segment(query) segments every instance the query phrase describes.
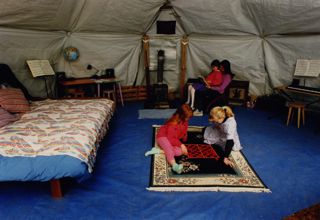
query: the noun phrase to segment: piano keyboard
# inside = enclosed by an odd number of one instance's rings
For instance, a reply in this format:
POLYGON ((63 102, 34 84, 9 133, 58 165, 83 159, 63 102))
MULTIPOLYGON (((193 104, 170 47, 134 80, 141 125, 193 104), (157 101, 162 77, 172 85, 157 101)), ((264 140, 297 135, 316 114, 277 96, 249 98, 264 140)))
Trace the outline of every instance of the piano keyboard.
POLYGON ((320 89, 316 88, 309 87, 299 86, 300 87, 292 86, 288 86, 287 88, 288 90, 292 90, 304 92, 313 94, 320 95, 320 89))

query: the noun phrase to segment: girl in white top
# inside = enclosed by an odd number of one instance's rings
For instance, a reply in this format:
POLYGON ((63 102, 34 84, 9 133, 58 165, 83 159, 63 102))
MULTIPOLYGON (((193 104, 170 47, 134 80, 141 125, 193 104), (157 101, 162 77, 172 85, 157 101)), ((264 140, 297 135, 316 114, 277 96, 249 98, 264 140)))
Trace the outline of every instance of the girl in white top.
POLYGON ((214 123, 214 125, 206 128, 204 134, 204 141, 205 143, 218 145, 224 148, 224 155, 222 155, 223 162, 227 165, 233 167, 232 161, 228 158, 232 150, 238 151, 242 149, 239 138, 237 130, 237 124, 235 119, 234 114, 231 108, 227 106, 222 107, 218 106, 213 108, 210 112, 209 121, 214 123))

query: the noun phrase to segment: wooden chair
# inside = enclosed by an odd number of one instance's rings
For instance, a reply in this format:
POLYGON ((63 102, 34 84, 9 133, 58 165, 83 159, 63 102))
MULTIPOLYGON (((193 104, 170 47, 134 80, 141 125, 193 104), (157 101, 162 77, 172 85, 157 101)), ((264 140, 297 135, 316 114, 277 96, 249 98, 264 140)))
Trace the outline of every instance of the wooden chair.
POLYGON ((305 123, 305 104, 300 102, 289 102, 288 105, 288 109, 287 126, 288 126, 290 121, 294 114, 293 110, 294 111, 297 110, 297 126, 299 129, 300 125, 300 118, 302 114, 302 120, 303 126, 305 123))
POLYGON ((113 90, 104 90, 102 96, 112 100, 115 102, 116 102, 116 98, 115 91, 113 90))
POLYGON ((84 98, 85 96, 85 92, 79 89, 68 89, 67 92, 67 97, 76 98, 84 98))

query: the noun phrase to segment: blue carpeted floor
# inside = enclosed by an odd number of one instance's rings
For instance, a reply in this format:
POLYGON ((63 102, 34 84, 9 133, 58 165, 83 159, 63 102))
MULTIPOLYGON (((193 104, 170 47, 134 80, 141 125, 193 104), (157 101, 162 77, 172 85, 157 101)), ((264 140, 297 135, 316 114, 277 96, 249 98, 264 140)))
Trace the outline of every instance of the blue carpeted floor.
MULTIPOLYGON (((151 147, 152 139, 152 124, 163 124, 164 119, 138 119, 138 110, 144 107, 142 103, 125 103, 125 107, 119 106, 111 124, 111 129, 102 143, 92 177, 86 181, 81 183, 70 181, 65 184, 66 193, 63 199, 51 199, 48 183, 31 182, 27 183, 0 183, 0 219, 169 219, 268 219, 280 219, 294 212, 320 202, 319 174, 320 166, 320 139, 319 122, 313 119, 319 117, 312 113, 306 112, 306 126, 298 129, 292 124, 287 127, 284 122, 286 116, 283 114, 270 120, 268 116, 273 113, 237 107, 235 110, 240 138, 244 147, 243 151, 249 161, 266 185, 271 189, 272 193, 243 193, 209 192, 175 193, 151 192, 146 190, 149 180, 150 158, 143 155, 151 147)), ((207 125, 207 116, 199 117, 193 117, 190 124, 195 125, 207 125)))

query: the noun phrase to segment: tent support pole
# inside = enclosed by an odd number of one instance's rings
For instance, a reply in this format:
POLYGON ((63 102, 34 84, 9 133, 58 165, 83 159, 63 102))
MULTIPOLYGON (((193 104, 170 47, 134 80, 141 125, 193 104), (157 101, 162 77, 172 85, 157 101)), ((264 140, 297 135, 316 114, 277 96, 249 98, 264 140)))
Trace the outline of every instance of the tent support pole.
POLYGON ((148 35, 144 35, 143 38, 143 45, 144 63, 144 67, 145 71, 146 81, 147 97, 146 106, 149 106, 151 102, 152 97, 151 96, 151 90, 150 73, 149 66, 150 62, 149 57, 149 39, 150 39, 148 35))
POLYGON ((181 43, 181 66, 180 83, 180 99, 183 99, 184 97, 184 87, 186 75, 186 59, 187 51, 188 39, 186 35, 182 38, 181 43))

